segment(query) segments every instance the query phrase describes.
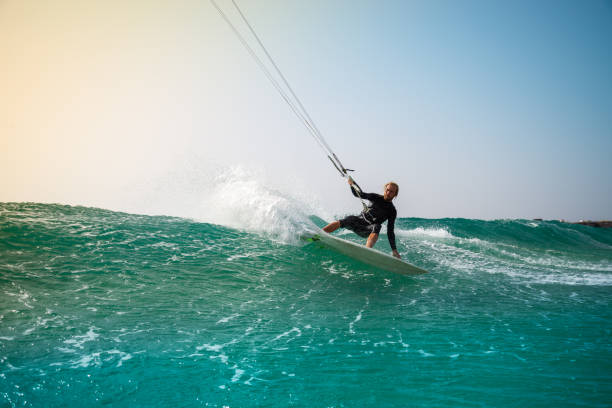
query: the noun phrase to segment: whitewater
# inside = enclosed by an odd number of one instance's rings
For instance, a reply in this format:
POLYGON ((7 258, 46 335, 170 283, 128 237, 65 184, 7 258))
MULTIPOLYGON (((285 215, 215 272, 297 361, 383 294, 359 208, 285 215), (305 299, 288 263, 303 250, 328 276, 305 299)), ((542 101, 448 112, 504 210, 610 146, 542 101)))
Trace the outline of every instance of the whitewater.
MULTIPOLYGON (((405 260, 429 271, 427 275, 408 277, 382 271, 320 246, 299 240, 300 232, 331 216, 314 205, 247 179, 223 179, 203 202, 206 217, 150 216, 88 207, 33 203, 0 203, 0 406, 22 407, 97 406, 160 406, 243 407, 247 406, 384 407, 547 407, 609 407, 612 393, 611 297, 612 291, 612 230, 552 221, 399 218, 396 223, 397 248, 405 260)), ((390 252, 384 231, 375 248, 390 252)), ((362 239, 343 230, 341 237, 362 243, 362 239)))

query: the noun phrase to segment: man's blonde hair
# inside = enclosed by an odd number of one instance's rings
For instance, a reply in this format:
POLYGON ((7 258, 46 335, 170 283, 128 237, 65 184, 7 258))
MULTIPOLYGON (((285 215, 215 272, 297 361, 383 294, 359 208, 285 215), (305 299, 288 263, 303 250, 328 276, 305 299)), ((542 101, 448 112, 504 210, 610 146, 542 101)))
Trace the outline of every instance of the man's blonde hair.
POLYGON ((396 189, 396 197, 399 193, 399 187, 397 183, 390 181, 392 182, 389 182, 384 185, 384 189, 385 189, 390 185, 394 186, 396 189))

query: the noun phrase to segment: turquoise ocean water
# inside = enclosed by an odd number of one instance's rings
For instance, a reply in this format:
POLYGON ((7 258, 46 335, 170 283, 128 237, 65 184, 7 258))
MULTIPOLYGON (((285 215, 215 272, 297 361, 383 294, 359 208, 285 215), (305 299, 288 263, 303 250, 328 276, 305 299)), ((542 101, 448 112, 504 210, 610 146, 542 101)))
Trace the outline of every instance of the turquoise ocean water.
MULTIPOLYGON (((431 272, 417 277, 407 277, 381 271, 319 246, 252 228, 233 228, 182 218, 136 215, 91 208, 29 203, 0 203, 0 407, 112 406, 117 407, 261 406, 350 407, 612 407, 612 231, 562 223, 523 220, 399 219, 396 227, 399 251, 405 259, 431 272)), ((376 248, 390 250, 383 235, 376 248)), ((350 233, 342 237, 362 241, 350 233)))

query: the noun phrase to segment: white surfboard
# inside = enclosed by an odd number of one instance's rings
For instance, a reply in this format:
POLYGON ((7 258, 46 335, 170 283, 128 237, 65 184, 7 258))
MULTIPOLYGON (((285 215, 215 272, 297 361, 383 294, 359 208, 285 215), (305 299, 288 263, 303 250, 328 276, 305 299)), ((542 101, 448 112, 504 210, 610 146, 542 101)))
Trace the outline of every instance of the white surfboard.
POLYGON ((325 246, 333 249, 352 258, 384 270, 406 275, 417 275, 427 273, 427 271, 412 265, 402 260, 387 254, 367 247, 332 235, 321 230, 311 235, 307 238, 313 241, 319 242, 325 246))

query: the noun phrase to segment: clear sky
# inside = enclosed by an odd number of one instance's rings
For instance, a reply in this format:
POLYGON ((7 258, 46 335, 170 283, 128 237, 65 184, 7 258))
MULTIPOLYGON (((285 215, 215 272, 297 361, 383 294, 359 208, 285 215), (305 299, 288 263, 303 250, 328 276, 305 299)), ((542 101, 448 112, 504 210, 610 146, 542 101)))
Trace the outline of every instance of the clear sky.
MULTIPOLYGON (((401 189, 397 202, 400 217, 612 219, 612 2, 601 0, 575 1, 351 1, 237 0, 329 143, 365 190, 378 191, 387 180, 397 180, 401 189)), ((341 178, 208 1, 161 1, 1 0, 0 5, 0 201, 33 201, 88 205, 127 211, 193 215, 191 207, 206 195, 210 179, 231 165, 262 175, 276 188, 315 198, 333 215, 358 209, 341 178)), ((225 10, 232 10, 229 0, 216 0, 225 10)))

